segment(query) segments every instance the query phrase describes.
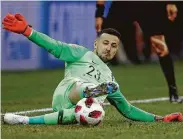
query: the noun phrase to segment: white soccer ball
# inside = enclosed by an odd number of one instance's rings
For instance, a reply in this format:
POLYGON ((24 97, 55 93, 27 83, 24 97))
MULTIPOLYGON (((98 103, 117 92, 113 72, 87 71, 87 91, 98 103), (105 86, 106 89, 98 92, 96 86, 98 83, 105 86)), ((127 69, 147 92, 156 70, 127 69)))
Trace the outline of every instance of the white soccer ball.
POLYGON ((105 114, 105 110, 104 112, 103 107, 95 98, 85 98, 81 99, 76 105, 75 110, 75 117, 79 124, 80 123, 82 125, 99 125, 99 123, 101 123, 104 118, 105 114))

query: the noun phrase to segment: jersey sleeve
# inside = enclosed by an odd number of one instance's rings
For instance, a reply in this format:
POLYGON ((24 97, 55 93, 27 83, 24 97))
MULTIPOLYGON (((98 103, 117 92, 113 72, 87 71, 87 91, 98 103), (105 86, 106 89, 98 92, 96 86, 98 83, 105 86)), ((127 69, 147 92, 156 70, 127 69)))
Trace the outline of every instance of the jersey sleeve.
POLYGON ((77 45, 73 44, 69 44, 59 41, 55 40, 44 34, 37 31, 33 30, 32 34, 27 38, 39 46, 45 49, 50 53, 56 57, 57 58, 64 61, 69 62, 74 62, 81 58, 85 53, 89 51, 88 49, 82 46, 77 45))
POLYGON ((118 111, 125 117, 132 120, 136 121, 151 122, 155 121, 155 115, 144 111, 130 104, 122 94, 119 89, 115 93, 111 94, 110 93, 107 97, 108 102, 109 101, 111 105, 115 106, 118 111))

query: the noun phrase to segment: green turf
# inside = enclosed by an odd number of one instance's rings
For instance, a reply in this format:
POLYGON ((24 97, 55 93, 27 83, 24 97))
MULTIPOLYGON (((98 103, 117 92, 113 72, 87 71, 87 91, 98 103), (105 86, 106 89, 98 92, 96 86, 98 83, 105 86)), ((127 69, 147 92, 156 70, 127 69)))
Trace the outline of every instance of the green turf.
MULTIPOLYGON (((106 108, 106 115, 103 124, 98 127, 86 127, 75 125, 71 126, 67 125, 61 126, 49 126, 37 125, 39 126, 27 125, 1 125, 2 137, 4 139, 16 139, 24 138, 29 139, 35 138, 39 139, 42 138, 46 139, 48 138, 53 139, 58 138, 69 139, 73 138, 78 139, 96 139, 94 138, 103 139, 128 139, 126 138, 135 139, 172 139, 183 139, 183 123, 152 123, 132 122, 122 117, 111 105, 106 108)), ((64 69, 58 69, 56 70, 30 71, 24 72, 2 72, 1 77, 2 92, 1 95, 2 113, 13 111, 18 111, 35 109, 51 107, 52 95, 56 87, 63 77, 64 73, 64 69)), ((148 64, 138 66, 130 65, 114 67, 111 68, 116 78, 120 85, 121 90, 128 100, 152 98, 163 97, 168 97, 168 91, 166 83, 161 71, 159 64, 148 64)), ((161 115, 164 115, 168 113, 179 111, 183 111, 183 105, 179 104, 171 104, 167 101, 163 102, 160 102, 144 104, 133 104, 136 106, 150 112, 161 115)), ((175 62, 175 69, 177 84, 181 95, 183 95, 183 62, 175 62)))

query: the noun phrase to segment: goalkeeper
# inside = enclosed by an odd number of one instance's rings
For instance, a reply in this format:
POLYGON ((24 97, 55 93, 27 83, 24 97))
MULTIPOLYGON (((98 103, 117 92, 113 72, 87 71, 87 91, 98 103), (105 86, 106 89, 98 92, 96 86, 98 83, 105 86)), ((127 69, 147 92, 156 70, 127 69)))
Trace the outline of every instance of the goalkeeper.
MULTIPOLYGON (((101 32, 97 38, 94 43, 94 52, 90 51, 85 47, 73 44, 68 44, 63 42, 57 41, 31 28, 31 26, 27 24, 26 19, 20 14, 7 14, 4 18, 2 24, 3 24, 3 28, 11 32, 22 34, 26 37, 31 41, 41 47, 45 49, 59 59, 65 61, 66 65, 65 70, 65 75, 64 79, 60 82, 55 91, 53 97, 52 103, 52 107, 55 112, 39 116, 31 117, 17 115, 11 114, 5 114, 4 119, 5 122, 11 124, 71 124, 76 123, 74 112, 75 106, 79 100, 85 97, 96 97, 99 102, 103 103, 106 98, 122 115, 129 119, 136 121, 150 122, 161 121, 168 122, 177 121, 182 122, 182 113, 175 113, 164 116, 164 117, 155 115, 144 111, 130 104, 125 98, 121 92, 118 84, 115 80, 110 69, 107 64, 115 55, 119 46, 120 34, 116 30, 112 29, 106 29, 101 32)), ((156 41, 153 43, 159 43, 156 41)))

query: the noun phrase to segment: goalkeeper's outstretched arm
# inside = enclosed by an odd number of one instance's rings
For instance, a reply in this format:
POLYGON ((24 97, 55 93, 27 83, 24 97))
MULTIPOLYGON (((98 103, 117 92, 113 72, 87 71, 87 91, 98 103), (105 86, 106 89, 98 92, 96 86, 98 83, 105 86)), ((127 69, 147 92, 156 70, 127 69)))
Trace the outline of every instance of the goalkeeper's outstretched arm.
POLYGON ((165 117, 155 115, 151 113, 149 113, 138 108, 130 104, 122 94, 119 89, 115 93, 111 94, 109 94, 107 98, 110 103, 114 106, 115 106, 118 111, 125 117, 132 120, 136 121, 149 122, 162 121, 167 122, 171 122, 176 121, 181 122, 182 120, 182 113, 174 113, 164 116, 165 117))
POLYGON ((32 34, 27 38, 39 46, 45 49, 50 53, 52 54, 57 58, 63 60, 67 62, 72 62, 76 61, 82 57, 85 53, 89 51, 87 48, 77 45, 64 43, 64 42, 57 41, 42 33, 36 31, 32 29, 32 34))
POLYGON ((16 15, 11 14, 7 14, 4 18, 2 24, 4 25, 3 28, 11 32, 22 34, 27 37, 30 40, 39 46, 45 49, 50 53, 52 54, 57 58, 63 60, 67 62, 72 62, 76 61, 82 57, 87 51, 90 51, 86 48, 81 46, 64 43, 53 39, 48 36, 33 29, 32 29, 30 25, 28 25, 26 19, 20 14, 14 14, 16 15))

